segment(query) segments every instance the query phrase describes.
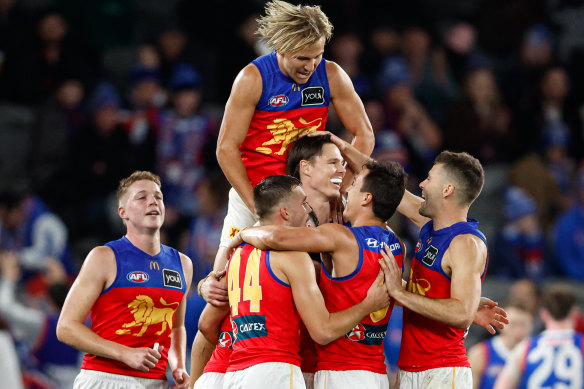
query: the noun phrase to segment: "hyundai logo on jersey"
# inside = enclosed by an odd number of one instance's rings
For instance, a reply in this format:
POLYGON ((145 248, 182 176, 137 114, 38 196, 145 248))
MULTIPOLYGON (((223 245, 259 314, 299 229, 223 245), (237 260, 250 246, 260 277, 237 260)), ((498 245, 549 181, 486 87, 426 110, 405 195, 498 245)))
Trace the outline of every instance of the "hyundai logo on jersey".
POLYGON ((274 96, 269 99, 269 104, 274 107, 278 107, 286 105, 289 101, 288 97, 285 95, 276 95, 278 96, 274 96))
POLYGON ((367 238, 366 240, 367 246, 373 248, 377 248, 379 246, 379 242, 376 239, 372 238, 367 238))
POLYGON ((148 281, 150 276, 146 273, 141 271, 134 271, 127 274, 127 280, 134 283, 143 283, 148 281))
POLYGON ((320 86, 314 87, 307 87, 302 90, 302 99, 301 106, 305 106, 318 105, 324 104, 325 99, 324 92, 324 88, 320 86))

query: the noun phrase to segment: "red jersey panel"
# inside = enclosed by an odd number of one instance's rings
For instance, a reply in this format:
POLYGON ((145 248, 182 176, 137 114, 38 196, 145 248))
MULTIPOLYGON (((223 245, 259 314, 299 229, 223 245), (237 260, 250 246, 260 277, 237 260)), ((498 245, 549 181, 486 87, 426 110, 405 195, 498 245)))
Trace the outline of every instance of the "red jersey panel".
POLYGON ((226 316, 221 323, 220 328, 219 341, 215 348, 211 357, 204 369, 202 373, 212 372, 221 373, 225 373, 229 365, 229 360, 232 353, 233 335, 231 323, 229 314, 226 316))
POLYGON ((277 278, 270 269, 269 260, 270 251, 263 251, 245 243, 234 251, 228 263, 227 279, 231 319, 234 338, 233 348, 228 371, 237 371, 259 363, 272 362, 279 362, 288 363, 300 366, 299 346, 300 342, 300 317, 295 307, 290 286, 277 278))
MULTIPOLYGON (((352 274, 344 277, 331 277, 321 266, 320 286, 328 310, 332 313, 346 309, 358 303, 364 299, 371 284, 377 276, 380 270, 378 259, 382 258, 380 251, 385 245, 389 246, 399 265, 402 266, 403 256, 403 250, 399 241, 393 233, 385 229, 375 226, 351 227, 359 245, 360 256, 357 268, 352 274)), ((383 351, 383 340, 387 331, 387 327, 393 306, 393 301, 388 308, 374 312, 362 319, 349 333, 326 345, 316 345, 317 353, 317 370, 364 370, 382 374, 386 373, 385 359, 383 351)))
MULTIPOLYGON (((442 367, 470 367, 466 353, 466 349, 464 344, 467 330, 455 327, 420 315, 404 307, 404 312, 402 340, 398 364, 400 369, 413 372, 442 367)), ((407 285, 408 291, 422 295, 429 298, 444 299, 450 298, 451 280, 444 272, 441 265, 443 256, 455 236, 463 234, 474 234, 486 242, 484 235, 478 230, 478 222, 469 219, 469 221, 457 223, 449 227, 434 231, 432 220, 423 226, 420 232, 420 238, 416 247, 407 285)))
POLYGON ((117 275, 112 285, 99 296, 91 310, 91 328, 98 335, 105 339, 131 347, 153 347, 157 342, 164 347, 161 358, 155 367, 146 372, 133 369, 121 362, 91 354, 85 355, 81 368, 123 375, 156 379, 165 379, 174 315, 183 298, 186 288, 182 266, 178 252, 174 249, 163 245, 160 254, 151 256, 135 247, 125 238, 105 244, 114 251, 117 265, 117 275))

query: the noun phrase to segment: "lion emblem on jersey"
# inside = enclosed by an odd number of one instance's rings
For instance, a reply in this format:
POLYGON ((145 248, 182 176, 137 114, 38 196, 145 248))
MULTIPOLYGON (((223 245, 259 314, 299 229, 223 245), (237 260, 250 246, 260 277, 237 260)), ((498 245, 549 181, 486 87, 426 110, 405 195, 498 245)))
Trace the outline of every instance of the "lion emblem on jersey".
MULTIPOLYGON (((296 128, 290 119, 280 118, 279 119, 275 119, 273 123, 267 126, 267 129, 272 133, 272 139, 261 144, 264 146, 281 145, 279 150, 273 153, 276 155, 283 155, 289 145, 297 140, 298 136, 306 132, 316 131, 322 125, 322 118, 316 119, 310 122, 308 122, 301 118, 298 121, 306 127, 296 128), (317 122, 314 126, 311 124, 317 122)), ((271 154, 273 150, 269 147, 260 147, 256 147, 256 151, 263 154, 271 154)))
POLYGON ((161 296, 160 301, 162 307, 155 306, 154 301, 149 296, 143 295, 138 295, 133 301, 129 303, 127 307, 132 311, 130 312, 134 317, 134 321, 122 325, 122 329, 116 330, 116 334, 120 335, 132 333, 132 328, 141 327, 137 333, 133 333, 133 336, 141 337, 151 325, 161 324, 161 329, 155 333, 161 336, 168 328, 172 329, 172 321, 174 313, 180 302, 171 303, 167 303, 161 296))

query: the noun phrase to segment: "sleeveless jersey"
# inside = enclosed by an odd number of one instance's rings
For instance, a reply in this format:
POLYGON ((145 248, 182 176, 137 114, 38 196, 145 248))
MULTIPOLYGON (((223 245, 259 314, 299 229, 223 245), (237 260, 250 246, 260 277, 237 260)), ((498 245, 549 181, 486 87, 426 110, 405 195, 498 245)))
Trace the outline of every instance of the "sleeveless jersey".
POLYGON ((324 130, 326 125, 330 93, 326 69, 326 60, 322 60, 317 67, 306 84, 300 85, 296 84, 293 79, 284 75, 279 68, 275 51, 258 58, 252 62, 259 70, 262 78, 262 94, 253 114, 246 137, 239 149, 251 184, 254 188, 264 177, 277 174, 285 174, 285 165, 288 147, 297 140, 299 135, 306 132, 324 130))
POLYGON ((530 339, 524 361, 522 378, 518 388, 584 388, 584 336, 572 330, 547 330, 530 339))
POLYGON ((151 256, 134 246, 127 237, 105 244, 114 251, 117 268, 117 273, 113 284, 100 295, 91 310, 92 330, 101 337, 130 347, 153 347, 156 342, 163 347, 162 356, 155 367, 146 372, 133 369, 122 362, 86 353, 81 369, 94 370, 123 375, 164 380, 168 359, 168 352, 171 342, 171 333, 175 311, 181 302, 186 290, 186 284, 178 250, 161 244, 161 252, 155 256, 151 256))
POLYGON ((485 354, 485 364, 484 369, 481 375, 482 377, 479 389, 493 389, 496 380, 503 368, 510 352, 503 344, 499 337, 496 336, 487 340, 482 343, 485 354))
POLYGON ((210 359, 204 368, 203 373, 213 372, 218 373, 225 373, 229 365, 229 360, 232 352, 233 334, 231 323, 229 314, 222 320, 220 327, 219 340, 210 359))
MULTIPOLYGON (((470 367, 466 354, 464 342, 466 335, 466 330, 424 317, 404 307, 402 342, 398 363, 400 369, 413 372, 442 367, 470 367)), ((407 286, 407 290, 430 298, 441 299, 450 298, 451 279, 442 270, 442 258, 454 237, 464 234, 471 234, 477 236, 486 243, 486 238, 478 229, 478 221, 470 219, 466 222, 459 222, 449 227, 434 231, 432 220, 424 225, 421 230, 413 258, 407 286)), ((485 277, 486 265, 485 270, 481 276, 481 280, 485 277)))
POLYGON ((234 371, 241 370, 256 364, 268 362, 279 362, 288 363, 300 366, 299 346, 300 340, 300 317, 295 307, 290 286, 277 278, 270 268, 269 257, 271 251, 262 251, 248 244, 244 244, 234 251, 229 261, 228 268, 228 291, 232 325, 234 338, 233 350, 227 371, 234 371))
MULTIPOLYGON (((380 251, 385 245, 389 246, 400 267, 403 263, 403 249, 397 237, 389 230, 375 226, 350 227, 359 245, 359 261, 355 270, 349 275, 342 277, 333 277, 325 270, 324 266, 321 267, 320 286, 327 308, 332 313, 346 309, 358 303, 364 299, 371 284, 378 274, 380 269, 378 259, 382 258, 380 251)), ((387 327, 393 306, 393 301, 388 308, 372 313, 361 320, 349 333, 326 345, 316 345, 317 351, 317 370, 364 370, 382 374, 386 373, 385 359, 383 351, 383 340, 387 331, 387 327)))

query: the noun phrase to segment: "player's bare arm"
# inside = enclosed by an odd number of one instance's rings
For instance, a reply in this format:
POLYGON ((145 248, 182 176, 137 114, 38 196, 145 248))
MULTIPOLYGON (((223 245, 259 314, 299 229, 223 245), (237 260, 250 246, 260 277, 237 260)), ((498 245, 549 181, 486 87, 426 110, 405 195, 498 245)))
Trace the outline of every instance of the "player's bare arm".
POLYGON ((419 210, 421 205, 424 200, 420 197, 415 195, 407 190, 406 190, 402 199, 400 203, 397 208, 397 211, 412 221, 416 226, 421 227, 431 220, 431 219, 424 216, 420 215, 419 210))
POLYGON ((254 213, 253 190, 248 178, 240 155, 239 148, 246 136, 256 106, 260 98, 262 90, 262 82, 260 73, 255 65, 249 64, 239 73, 234 82, 230 96, 227 102, 218 138, 216 153, 218 162, 226 177, 232 186, 238 193, 249 209, 254 213))
POLYGON ((301 252, 272 252, 270 259, 276 274, 291 285, 294 301, 299 313, 311 336, 316 342, 323 345, 329 343, 348 332, 364 317, 370 313, 389 306, 389 299, 387 292, 381 284, 382 278, 381 272, 372 284, 365 299, 348 309, 333 313, 328 312, 322 295, 316 282, 314 266, 307 253, 301 252))
POLYGON ((109 247, 101 246, 93 249, 88 255, 81 269, 66 298, 57 327, 57 335, 59 340, 85 352, 120 361, 133 368, 143 371, 147 371, 155 366, 161 356, 162 346, 157 350, 150 348, 132 348, 104 339, 95 333, 83 323, 95 302, 101 293, 114 282, 116 275, 116 263, 113 251, 109 247))
MULTIPOLYGON (((363 104, 353 86, 351 79, 341 67, 332 61, 326 61, 326 66, 331 96, 331 101, 337 114, 341 120, 347 131, 353 135, 352 145, 358 150, 369 156, 373 150, 375 142, 372 127, 367 115, 363 104)), ((352 181, 352 176, 348 171, 343 181, 342 189, 347 187, 352 181)))
POLYGON ((189 376, 186 369, 186 363, 185 359, 186 353, 186 342, 185 315, 188 295, 192 280, 193 268, 191 259, 182 253, 180 255, 186 286, 185 294, 174 315, 171 336, 171 346, 168 355, 168 360, 177 389, 186 388, 189 382, 189 376))
POLYGON ((293 227, 272 225, 266 226, 250 227, 240 231, 240 237, 243 241, 263 250, 271 249, 276 250, 285 250, 322 253, 346 250, 349 250, 354 242, 354 236, 346 227, 336 224, 327 223, 316 228, 308 227, 293 227))
POLYGON ((437 299, 429 298, 404 290, 401 286, 402 273, 392 255, 385 250, 382 250, 382 255, 385 261, 379 261, 385 273, 386 284, 390 296, 409 309, 431 319, 439 321, 458 328, 467 328, 472 323, 479 304, 481 289, 481 276, 485 268, 487 251, 483 241, 473 235, 466 234, 455 237, 444 255, 443 268, 446 274, 451 276, 451 297, 447 299, 437 299))

